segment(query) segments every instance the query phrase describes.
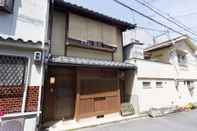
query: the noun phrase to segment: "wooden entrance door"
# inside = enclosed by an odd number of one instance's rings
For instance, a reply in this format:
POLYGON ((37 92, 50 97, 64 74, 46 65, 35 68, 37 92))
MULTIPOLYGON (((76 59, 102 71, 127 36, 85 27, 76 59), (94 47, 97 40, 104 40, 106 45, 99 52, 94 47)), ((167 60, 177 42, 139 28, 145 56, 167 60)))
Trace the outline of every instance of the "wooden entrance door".
POLYGON ((50 68, 49 76, 48 80, 51 77, 55 78, 55 82, 52 86, 49 80, 49 84, 48 89, 45 91, 47 92, 45 97, 45 108, 47 108, 47 112, 45 113, 44 113, 46 120, 44 121, 52 121, 64 119, 72 119, 74 118, 75 102, 75 86, 76 82, 75 78, 76 78, 75 74, 75 70, 62 68, 50 68))
POLYGON ((64 119, 72 119, 74 115, 74 102, 75 104, 74 97, 75 99, 74 86, 75 82, 73 78, 69 76, 64 76, 58 75, 60 76, 56 76, 56 81, 54 94, 55 96, 54 115, 53 113, 54 117, 55 120, 64 119))

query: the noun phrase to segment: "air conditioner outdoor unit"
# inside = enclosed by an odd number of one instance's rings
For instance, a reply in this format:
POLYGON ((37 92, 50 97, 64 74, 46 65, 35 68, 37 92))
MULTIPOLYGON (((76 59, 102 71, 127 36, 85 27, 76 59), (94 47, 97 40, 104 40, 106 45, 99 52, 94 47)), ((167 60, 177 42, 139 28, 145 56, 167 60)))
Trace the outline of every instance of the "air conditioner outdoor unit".
POLYGON ((25 122, 24 118, 19 118, 19 119, 5 120, 3 120, 0 127, 0 131, 24 131, 24 120, 25 122))
POLYGON ((34 52, 34 61, 37 62, 41 62, 42 60, 42 52, 41 51, 38 51, 34 52))

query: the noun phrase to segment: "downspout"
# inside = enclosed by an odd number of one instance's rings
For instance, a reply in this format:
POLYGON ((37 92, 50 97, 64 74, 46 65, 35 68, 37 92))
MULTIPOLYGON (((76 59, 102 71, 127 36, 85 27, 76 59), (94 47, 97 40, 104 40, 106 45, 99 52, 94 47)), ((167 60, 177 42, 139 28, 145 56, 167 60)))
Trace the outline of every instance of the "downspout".
POLYGON ((30 67, 31 63, 31 60, 28 56, 28 62, 26 74, 25 79, 25 83, 24 84, 25 86, 23 94, 22 105, 21 112, 24 113, 25 113, 26 101, 28 89, 29 83, 30 70, 31 66, 30 67))

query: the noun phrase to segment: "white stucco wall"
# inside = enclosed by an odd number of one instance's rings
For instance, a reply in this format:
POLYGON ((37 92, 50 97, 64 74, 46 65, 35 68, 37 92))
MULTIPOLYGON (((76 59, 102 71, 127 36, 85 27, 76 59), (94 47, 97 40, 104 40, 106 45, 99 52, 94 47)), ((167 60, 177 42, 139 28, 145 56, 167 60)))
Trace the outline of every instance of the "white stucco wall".
POLYGON ((45 39, 45 35, 47 24, 48 4, 48 0, 15 0, 14 6, 14 10, 12 14, 5 13, 1 11, 0 12, 0 36, 7 37, 11 37, 16 39, 21 38, 25 40, 42 41, 43 43, 45 39))
POLYGON ((138 59, 129 59, 131 60, 126 60, 127 63, 132 63, 136 65, 138 69, 137 70, 137 74, 138 78, 152 78, 159 79, 157 78, 162 79, 174 79, 176 75, 176 70, 175 72, 174 67, 173 65, 159 62, 152 61, 148 60, 138 59))
POLYGON ((133 101, 137 101, 138 103, 138 108, 139 112, 142 112, 147 111, 151 108, 155 108, 168 107, 175 105, 176 105, 178 97, 177 90, 176 91, 174 76, 175 78, 176 73, 174 70, 173 66, 174 65, 157 62, 139 59, 134 59, 130 60, 125 61, 136 65, 138 67, 134 87, 133 85, 132 94, 132 103, 137 103, 133 101), (142 83, 145 82, 150 82, 151 84, 151 88, 149 89, 144 89, 142 83), (156 82, 162 82, 163 88, 156 88, 156 82))
POLYGON ((170 107, 176 105, 177 97, 177 92, 175 87, 175 83, 173 80, 169 80, 161 79, 160 80, 156 79, 137 79, 136 87, 134 88, 138 88, 132 91, 136 91, 132 93, 138 96, 139 106, 140 113, 141 112, 147 111, 151 108, 155 108, 170 107), (150 82, 151 84, 151 88, 149 89, 145 89, 144 90, 142 82, 150 82), (163 84, 163 88, 157 88, 156 86, 156 82, 162 82, 163 84))

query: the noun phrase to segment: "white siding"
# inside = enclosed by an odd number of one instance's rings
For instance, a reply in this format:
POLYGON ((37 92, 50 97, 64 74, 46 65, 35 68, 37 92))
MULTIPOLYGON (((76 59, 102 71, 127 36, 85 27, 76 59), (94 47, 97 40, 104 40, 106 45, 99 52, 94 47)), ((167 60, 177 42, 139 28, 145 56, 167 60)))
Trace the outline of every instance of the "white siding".
POLYGON ((0 11, 0 36, 7 37, 11 37, 16 39, 21 38, 25 40, 41 41, 44 42, 45 38, 45 33, 47 25, 47 22, 48 0, 15 0, 13 14, 8 14, 0 11))

